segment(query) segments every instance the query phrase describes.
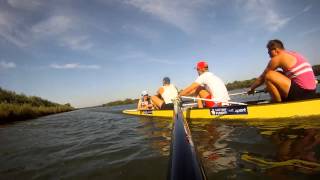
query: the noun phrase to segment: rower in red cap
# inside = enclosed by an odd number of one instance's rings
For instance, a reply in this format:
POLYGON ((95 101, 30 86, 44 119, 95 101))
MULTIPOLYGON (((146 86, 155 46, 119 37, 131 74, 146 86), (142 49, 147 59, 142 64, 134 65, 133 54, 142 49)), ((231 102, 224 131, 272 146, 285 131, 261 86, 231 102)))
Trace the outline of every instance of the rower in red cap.
POLYGON ((207 62, 203 61, 199 61, 197 64, 196 68, 199 75, 197 79, 189 86, 179 93, 180 96, 195 95, 199 98, 210 99, 214 99, 215 102, 211 101, 204 101, 204 105, 201 100, 198 100, 198 106, 199 108, 208 107, 208 108, 217 106, 221 106, 224 104, 220 102, 228 102, 230 99, 228 93, 228 92, 224 83, 221 79, 212 73, 208 71, 208 66, 207 62))

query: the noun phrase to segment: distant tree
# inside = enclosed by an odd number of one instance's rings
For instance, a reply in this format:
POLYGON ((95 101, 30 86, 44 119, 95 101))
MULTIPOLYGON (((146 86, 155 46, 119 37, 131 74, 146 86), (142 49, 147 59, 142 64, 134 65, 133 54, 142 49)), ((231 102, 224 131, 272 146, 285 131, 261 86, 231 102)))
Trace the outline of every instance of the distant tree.
POLYGON ((103 105, 104 106, 113 106, 122 105, 133 104, 138 102, 138 99, 130 99, 128 98, 124 100, 121 100, 109 102, 103 105))
MULTIPOLYGON (((39 107, 41 106, 48 107, 61 106, 60 104, 48 101, 48 100, 35 96, 28 96, 24 94, 18 94, 12 91, 6 90, 0 87, 0 103, 4 103, 15 104, 19 105, 28 104, 35 107, 39 107)), ((70 107, 72 106, 69 103, 70 107)))
POLYGON ((231 83, 227 83, 226 86, 229 91, 231 90, 238 89, 246 88, 250 87, 250 86, 256 79, 257 78, 253 78, 253 79, 241 81, 235 81, 231 83))
POLYGON ((315 75, 318 76, 320 75, 320 65, 315 65, 312 67, 315 75))
POLYGON ((66 105, 64 106, 71 107, 71 104, 69 103, 67 103, 63 105, 66 105))

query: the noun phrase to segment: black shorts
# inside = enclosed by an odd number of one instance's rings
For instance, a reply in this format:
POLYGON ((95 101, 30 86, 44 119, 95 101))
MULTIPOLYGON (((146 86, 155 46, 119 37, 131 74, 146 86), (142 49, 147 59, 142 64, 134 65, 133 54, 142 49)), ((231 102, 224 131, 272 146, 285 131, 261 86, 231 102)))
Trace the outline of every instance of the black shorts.
POLYGON ((316 89, 314 90, 310 90, 304 89, 298 86, 295 82, 291 81, 291 84, 287 98, 286 97, 285 101, 292 101, 297 100, 308 99, 312 98, 316 96, 316 89))
POLYGON ((172 110, 174 108, 174 104, 172 103, 167 104, 163 103, 160 109, 163 110, 172 110))

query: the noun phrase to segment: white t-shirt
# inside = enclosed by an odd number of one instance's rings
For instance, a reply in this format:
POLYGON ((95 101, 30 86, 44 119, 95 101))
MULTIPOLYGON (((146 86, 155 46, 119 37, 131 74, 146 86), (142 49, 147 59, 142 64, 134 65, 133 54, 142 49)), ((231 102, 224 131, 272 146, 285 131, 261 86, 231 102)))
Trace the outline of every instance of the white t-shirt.
POLYGON ((228 94, 228 92, 224 83, 221 79, 210 72, 205 72, 199 76, 196 80, 195 82, 201 85, 210 93, 214 100, 220 101, 222 102, 226 102, 230 100, 230 98, 228 94))
POLYGON ((178 96, 178 92, 176 88, 173 84, 168 85, 170 86, 163 86, 161 87, 165 90, 164 91, 161 95, 165 103, 166 104, 173 103, 172 100, 173 99, 174 99, 178 96))

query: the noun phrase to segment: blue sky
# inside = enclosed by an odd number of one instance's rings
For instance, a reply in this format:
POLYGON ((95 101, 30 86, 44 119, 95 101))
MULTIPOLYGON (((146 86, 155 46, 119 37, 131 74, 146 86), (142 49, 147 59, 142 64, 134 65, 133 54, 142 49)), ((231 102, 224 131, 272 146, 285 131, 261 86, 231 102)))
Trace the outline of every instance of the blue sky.
POLYGON ((169 76, 179 88, 183 88, 195 80, 197 75, 193 67, 198 60, 202 59, 208 61, 210 70, 227 82, 249 79, 258 76, 264 68, 269 59, 265 46, 268 40, 278 38, 284 42, 287 49, 298 51, 308 58, 311 64, 320 64, 320 0, 188 0, 44 0, 0 0, 0 87, 29 95, 35 95, 60 103, 70 103, 76 107, 83 107, 97 105, 110 101, 128 98, 137 98, 142 90, 147 90, 152 94, 158 89, 164 76, 169 76))

